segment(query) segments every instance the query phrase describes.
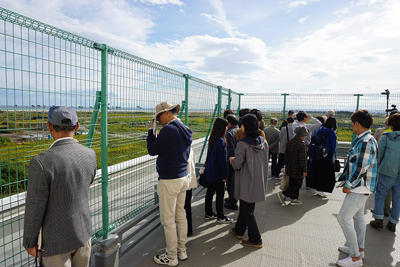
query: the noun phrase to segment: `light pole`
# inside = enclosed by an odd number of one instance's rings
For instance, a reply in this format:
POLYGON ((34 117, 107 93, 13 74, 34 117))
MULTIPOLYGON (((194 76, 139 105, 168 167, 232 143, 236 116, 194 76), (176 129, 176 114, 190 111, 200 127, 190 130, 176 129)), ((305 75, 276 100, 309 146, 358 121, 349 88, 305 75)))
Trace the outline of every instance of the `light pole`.
POLYGON ((388 89, 385 90, 385 91, 380 94, 385 95, 386 95, 387 102, 386 115, 387 117, 388 115, 389 100, 389 97, 390 93, 388 89))

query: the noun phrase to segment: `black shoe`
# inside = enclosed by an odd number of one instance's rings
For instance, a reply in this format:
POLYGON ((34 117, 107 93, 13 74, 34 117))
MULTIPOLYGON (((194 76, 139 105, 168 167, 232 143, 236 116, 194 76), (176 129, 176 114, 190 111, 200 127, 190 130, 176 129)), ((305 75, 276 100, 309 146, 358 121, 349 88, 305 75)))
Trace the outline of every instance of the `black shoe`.
POLYGON ((217 217, 215 213, 211 213, 213 214, 206 214, 205 216, 205 220, 210 220, 218 218, 217 217))
POLYGON ((389 211, 385 211, 384 209, 384 215, 385 217, 389 217, 390 216, 391 208, 389 211))
POLYGON ((233 205, 229 203, 224 203, 224 207, 228 209, 234 210, 238 210, 238 206, 237 205, 233 205))
POLYGON ((387 225, 388 230, 392 232, 395 232, 396 230, 396 224, 393 223, 389 221, 387 225))
POLYGON ((371 220, 370 224, 373 228, 381 230, 383 229, 383 220, 376 219, 372 221, 371 220))

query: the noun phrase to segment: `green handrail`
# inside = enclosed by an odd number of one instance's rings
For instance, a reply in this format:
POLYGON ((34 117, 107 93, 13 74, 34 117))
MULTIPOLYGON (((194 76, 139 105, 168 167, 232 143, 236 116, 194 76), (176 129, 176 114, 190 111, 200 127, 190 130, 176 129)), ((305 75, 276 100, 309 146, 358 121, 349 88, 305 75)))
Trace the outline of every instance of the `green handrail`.
POLYGON ((213 125, 214 119, 216 115, 218 107, 218 104, 216 104, 214 110, 210 123, 205 139, 203 145, 200 155, 198 163, 201 163, 201 161, 204 151, 205 147, 207 143, 207 140, 213 125))

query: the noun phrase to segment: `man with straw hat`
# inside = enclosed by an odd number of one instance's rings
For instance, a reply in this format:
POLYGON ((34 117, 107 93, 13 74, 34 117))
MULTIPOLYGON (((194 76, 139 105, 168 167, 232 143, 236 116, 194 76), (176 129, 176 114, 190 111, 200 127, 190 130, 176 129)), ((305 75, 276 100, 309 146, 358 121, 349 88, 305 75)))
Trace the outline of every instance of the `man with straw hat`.
POLYGON ((160 220, 164 228, 166 243, 166 249, 165 253, 154 256, 154 261, 158 264, 172 266, 177 266, 180 260, 186 260, 188 257, 186 252, 187 232, 187 228, 186 213, 184 209, 186 192, 189 186, 190 180, 188 176, 188 162, 192 140, 192 131, 182 124, 177 117, 180 110, 180 105, 166 101, 156 105, 156 112, 149 129, 147 141, 147 147, 149 155, 158 156, 156 164, 159 177, 158 182, 157 191, 159 198, 160 220), (156 124, 158 121, 163 126, 158 135, 156 135, 156 124))

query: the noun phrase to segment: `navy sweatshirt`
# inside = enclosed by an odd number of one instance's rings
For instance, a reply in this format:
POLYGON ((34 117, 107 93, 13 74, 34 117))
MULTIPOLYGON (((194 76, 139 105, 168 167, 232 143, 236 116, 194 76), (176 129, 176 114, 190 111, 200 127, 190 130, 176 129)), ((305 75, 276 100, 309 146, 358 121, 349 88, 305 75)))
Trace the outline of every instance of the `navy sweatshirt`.
POLYGON ((159 179, 174 179, 183 177, 188 174, 188 161, 192 139, 192 131, 178 120, 173 120, 166 125, 163 126, 156 139, 152 129, 148 130, 147 145, 148 153, 152 156, 158 155, 157 162, 157 171, 159 175, 159 179))
POLYGON ((218 183, 223 181, 221 180, 226 180, 228 176, 228 173, 226 165, 226 160, 227 151, 225 146, 225 142, 223 138, 219 138, 214 145, 212 149, 208 149, 209 157, 207 162, 205 174, 205 178, 208 183, 218 183))

